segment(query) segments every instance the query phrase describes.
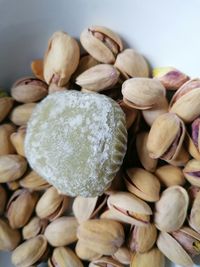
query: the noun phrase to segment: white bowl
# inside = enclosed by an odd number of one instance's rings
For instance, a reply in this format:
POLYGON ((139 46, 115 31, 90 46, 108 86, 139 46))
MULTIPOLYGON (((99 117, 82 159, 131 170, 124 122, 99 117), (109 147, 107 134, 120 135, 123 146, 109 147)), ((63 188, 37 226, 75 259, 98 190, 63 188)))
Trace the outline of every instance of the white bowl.
MULTIPOLYGON (((54 31, 59 30, 63 30, 76 37, 78 37, 81 31, 89 25, 94 24, 107 26, 119 33, 122 37, 126 46, 133 47, 143 54, 149 61, 152 66, 173 66, 194 77, 199 76, 200 70, 199 66, 200 44, 199 32, 200 18, 199 14, 200 6, 200 0, 170 0, 166 1, 152 0, 126 0, 122 1, 110 0, 75 0, 71 1, 63 0, 0 0, 0 87, 5 88, 8 90, 15 79, 30 74, 30 60, 42 57, 47 45, 47 40, 54 31)), ((7 253, 0 253, 0 266, 12 267, 7 253)))

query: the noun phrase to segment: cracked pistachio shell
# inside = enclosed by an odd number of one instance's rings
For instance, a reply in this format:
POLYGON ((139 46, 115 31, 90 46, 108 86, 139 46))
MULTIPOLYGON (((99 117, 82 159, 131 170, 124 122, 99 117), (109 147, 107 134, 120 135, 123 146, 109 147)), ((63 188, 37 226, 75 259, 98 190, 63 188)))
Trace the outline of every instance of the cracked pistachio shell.
POLYGON ((153 126, 152 125, 156 118, 163 114, 167 113, 168 111, 168 102, 166 98, 167 97, 163 97, 161 98, 160 98, 159 102, 155 104, 155 106, 150 109, 146 110, 142 110, 142 114, 144 118, 144 119, 149 126, 153 126))
POLYGON ((104 255, 113 255, 117 250, 124 242, 124 237, 125 239, 123 226, 118 222, 112 220, 106 219, 95 219, 93 220, 89 220, 84 222, 79 225, 77 232, 77 236, 79 240, 85 242, 85 244, 89 249, 93 250, 98 253, 104 255))
POLYGON ((40 80, 44 81, 43 70, 43 59, 35 59, 37 60, 33 60, 31 63, 31 69, 36 78, 40 79, 40 80))
POLYGON ((40 218, 35 216, 23 227, 22 232, 23 238, 26 240, 34 237, 38 235, 43 234, 48 224, 48 220, 44 219, 40 219, 40 218))
POLYGON ((132 258, 131 262, 130 267, 165 267, 165 260, 164 256, 161 251, 157 248, 156 247, 145 253, 135 253, 132 258))
POLYGON ((193 266, 193 262, 190 256, 189 255, 177 241, 169 234, 165 232, 160 232, 157 242, 157 245, 160 251, 169 259, 176 264, 180 265, 184 267, 191 267, 193 266))
POLYGON ((123 267, 123 265, 118 261, 117 260, 110 257, 105 257, 105 256, 101 258, 93 261, 89 264, 89 267, 100 267, 104 266, 115 267, 123 267))
POLYGON ((27 103, 18 106, 13 109, 10 115, 10 120, 15 124, 19 126, 27 124, 28 121, 33 111, 37 104, 35 103, 27 103))
POLYGON ((7 201, 7 193, 3 186, 0 185, 0 215, 3 215, 7 201))
POLYGON ((200 233, 200 193, 199 191, 196 195, 196 196, 193 202, 189 216, 189 224, 191 228, 192 228, 199 233, 200 233))
POLYGON ((15 132, 16 128, 13 124, 8 123, 0 125, 0 155, 14 154, 15 153, 15 149, 13 145, 10 140, 11 135, 15 132))
POLYGON ((165 161, 173 166, 182 167, 184 167, 189 160, 190 158, 190 156, 188 152, 184 147, 185 146, 181 146, 180 150, 174 159, 170 160, 165 159, 165 161))
POLYGON ((39 196, 38 196, 37 192, 29 192, 28 190, 24 189, 20 189, 16 191, 15 191, 9 200, 7 206, 7 217, 12 228, 15 229, 20 228, 27 224, 31 216, 34 211, 35 206, 39 196))
POLYGON ((131 251, 135 252, 144 253, 150 250, 154 245, 157 239, 157 230, 154 224, 150 224, 146 226, 133 226, 130 231, 129 238, 129 242, 128 240, 129 246, 131 251))
POLYGON ((25 157, 24 146, 24 141, 26 133, 26 126, 24 125, 20 127, 19 127, 17 131, 18 132, 13 132, 10 137, 10 140, 17 153, 18 154, 24 157, 25 157))
POLYGON ((31 170, 31 171, 22 178, 19 182, 21 187, 27 188, 27 189, 31 190, 38 191, 46 189, 50 187, 50 184, 34 171, 31 170))
POLYGON ((136 144, 137 154, 142 165, 146 170, 150 172, 154 172, 156 168, 158 160, 156 159, 151 158, 147 149, 148 132, 141 132, 136 135, 136 144))
POLYGON ((176 185, 184 185, 185 183, 185 179, 182 171, 181 168, 175 166, 169 165, 165 165, 156 169, 155 173, 159 180, 160 180, 161 184, 165 186, 166 187, 168 187, 176 185))
POLYGON ((142 110, 149 109, 155 106, 165 94, 166 92, 164 86, 157 80, 150 78, 139 78, 135 77, 137 78, 132 78, 125 81, 122 85, 122 89, 123 101, 128 105, 131 107, 142 110))
POLYGON ((146 225, 149 223, 150 219, 150 215, 152 215, 152 211, 150 207, 147 203, 130 193, 126 192, 118 192, 114 194, 113 194, 108 197, 107 204, 110 210, 114 217, 115 218, 120 221, 123 222, 135 225, 142 226, 146 225))
POLYGON ((87 90, 98 92, 112 87, 117 83, 119 77, 119 73, 115 67, 109 64, 99 64, 97 65, 92 67, 88 69, 79 75, 76 79, 75 83, 87 90))
POLYGON ((72 249, 64 247, 58 247, 53 250, 53 254, 52 255, 48 261, 48 266, 51 267, 83 267, 83 265, 79 258, 77 256, 73 251, 72 249))
POLYGON ((185 220, 187 215, 187 211, 189 203, 189 198, 187 192, 183 187, 179 186, 172 186, 163 191, 161 195, 160 200, 156 203, 155 208, 156 208, 154 216, 155 224, 158 229, 162 231, 169 232, 178 230, 183 224, 185 220))
POLYGON ((170 113, 166 113, 164 114, 159 116, 154 122, 150 130, 147 142, 147 149, 149 152, 150 157, 155 158, 161 158, 167 160, 171 160, 175 159, 181 149, 185 134, 185 126, 182 120, 178 118, 178 116, 174 114, 170 113))
MULTIPOLYGON (((193 158, 197 160, 200 160, 200 151, 197 143, 196 145, 194 141, 188 133, 187 131, 186 134, 184 142, 186 148, 189 153, 192 157, 193 158)), ((200 135, 198 133, 198 139, 200 135)), ((194 133, 195 135, 196 137, 196 132, 194 133)), ((199 143, 200 145, 200 142, 199 143)))
POLYGON ((67 84, 71 76, 75 71, 79 63, 80 55, 80 49, 78 44, 76 40, 64 32, 55 32, 49 40, 48 47, 45 53, 44 60, 44 76, 45 80, 48 84, 52 83, 56 83, 57 85, 61 87, 67 84))
POLYGON ((8 115, 12 108, 14 103, 14 99, 11 97, 7 97, 9 96, 1 97, 0 95, 0 122, 2 122, 6 117, 8 115))
POLYGON ((189 161, 188 161, 187 165, 186 163, 184 170, 183 168, 183 173, 185 177, 190 183, 191 184, 196 186, 200 186, 200 161, 196 160, 197 159, 193 159, 189 161))
POLYGON ((5 251, 11 251, 15 248, 16 248, 18 244, 19 244, 21 240, 21 236, 19 231, 15 229, 12 229, 9 224, 6 220, 0 219, 0 250, 5 251))
POLYGON ((78 221, 80 223, 87 220, 92 218, 95 217, 102 208, 104 206, 105 206, 107 199, 105 196, 99 197, 86 198, 81 196, 78 196, 74 199, 72 209, 74 214, 78 221))
POLYGON ((31 77, 25 77, 16 81, 13 85, 11 89, 11 96, 17 101, 23 103, 30 103, 39 101, 43 99, 48 93, 48 85, 43 81, 37 78, 31 77))
POLYGON ((147 62, 143 56, 139 53, 134 50, 129 48, 124 50, 120 53, 118 54, 114 65, 122 74, 125 78, 126 79, 128 79, 132 77, 149 77, 149 67, 147 62))
POLYGON ((90 27, 83 30, 80 37, 80 41, 85 50, 93 57, 100 62, 105 63, 114 63, 116 55, 123 50, 123 45, 121 40, 119 36, 114 32, 110 29, 102 26, 90 26, 90 27))
POLYGON ((11 154, 7 155, 4 155, 0 156, 0 183, 3 183, 13 181, 18 179, 23 176, 27 168, 27 162, 25 158, 19 155, 11 154))
POLYGON ((48 188, 40 198, 38 202, 37 203, 35 210, 38 217, 42 219, 46 219, 45 218, 51 221, 55 220, 63 214, 69 206, 69 197, 58 193, 57 189, 56 188, 52 186, 53 187, 48 188))
POLYGON ((157 177, 153 174, 141 168, 130 168, 125 171, 124 180, 128 191, 132 193, 138 197, 146 201, 153 202, 155 202, 159 200, 160 188, 160 183, 157 177))
POLYGON ((9 190, 14 191, 20 188, 19 180, 14 181, 8 182, 6 183, 9 190))
POLYGON ((172 67, 159 67, 153 69, 153 77, 158 79, 164 86, 167 90, 176 90, 180 88, 185 82, 189 80, 189 78, 187 75, 180 71, 172 67))
POLYGON ((171 101, 170 106, 170 112, 175 113, 186 123, 192 122, 192 121, 200 115, 200 109, 199 100, 198 102, 200 95, 200 79, 193 79, 188 81, 179 88, 179 89, 174 95, 171 101))
POLYGON ((38 235, 40 236, 37 236, 24 242, 15 249, 12 253, 12 258, 11 256, 12 262, 13 264, 18 267, 28 267, 32 265, 37 264, 43 257, 44 256, 48 246, 46 238, 42 235, 38 235))
POLYGON ((76 244, 75 250, 76 254, 80 259, 88 261, 92 261, 97 259, 103 256, 102 255, 102 254, 96 252, 91 249, 89 249, 86 245, 84 241, 82 241, 78 240, 76 244))
POLYGON ((126 265, 130 264, 131 260, 132 252, 125 246, 120 247, 115 253, 114 253, 112 257, 122 264, 126 265))
POLYGON ((46 229, 44 234, 48 241, 51 246, 55 247, 64 246, 74 243, 77 239, 77 231, 78 223, 75 217, 68 217, 64 216, 59 218, 58 218, 49 224, 46 229))
POLYGON ((120 100, 118 103, 124 112, 126 117, 126 128, 128 129, 132 126, 136 119, 138 115, 138 111, 137 110, 132 108, 125 104, 123 100, 120 100))

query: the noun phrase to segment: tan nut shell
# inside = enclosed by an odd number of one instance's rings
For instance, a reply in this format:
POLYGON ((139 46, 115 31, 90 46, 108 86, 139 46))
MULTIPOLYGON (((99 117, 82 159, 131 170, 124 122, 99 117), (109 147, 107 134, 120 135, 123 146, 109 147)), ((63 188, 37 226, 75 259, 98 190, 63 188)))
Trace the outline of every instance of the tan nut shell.
POLYGON ((189 217, 189 224, 191 228, 192 228, 199 233, 200 233, 200 192, 198 192, 196 196, 192 205, 192 206, 189 217))
POLYGON ((5 124, 0 125, 0 155, 13 154, 15 153, 15 149, 10 140, 10 136, 14 133, 16 129, 14 125, 12 124, 7 123, 5 124))
POLYGON ((97 267, 106 266, 119 267, 123 267, 123 265, 115 259, 114 259, 110 257, 105 257, 105 256, 101 258, 93 261, 90 263, 88 267, 97 267))
POLYGON ((51 185, 34 171, 32 170, 28 173, 19 181, 20 185, 21 186, 30 190, 38 191, 46 189, 50 187, 50 186, 51 185))
POLYGON ((187 211, 189 203, 189 198, 187 192, 183 187, 179 186, 172 186, 163 191, 163 192, 159 201, 157 202, 155 207, 156 209, 154 216, 155 223, 157 228, 162 231, 169 232, 178 230, 183 224, 185 220, 187 215, 187 211))
POLYGON ((48 221, 45 219, 41 219, 35 216, 36 217, 32 217, 32 219, 23 227, 22 231, 23 239, 29 239, 41 234, 43 234, 45 230, 47 225, 48 225, 48 221))
POLYGON ((44 81, 43 70, 43 59, 35 59, 37 60, 33 60, 31 63, 31 69, 32 71, 36 78, 37 77, 39 79, 44 81))
POLYGON ((163 96, 165 96, 165 89, 163 85, 157 80, 149 78, 133 78, 126 80, 122 85, 122 93, 124 102, 128 105, 134 108, 143 110, 152 108, 154 106, 158 103, 163 96))
POLYGON ((165 256, 176 264, 180 265, 184 267, 191 267, 193 266, 193 262, 191 258, 188 254, 176 240, 166 232, 160 232, 157 242, 157 245, 159 249, 165 256))
POLYGON ((4 120, 12 108, 14 103, 14 99, 10 97, 0 97, 0 122, 4 120))
POLYGON ((138 197, 146 201, 153 202, 157 201, 159 200, 160 188, 160 183, 156 176, 149 172, 141 168, 131 168, 126 170, 124 178, 128 191, 132 193, 138 197))
POLYGON ((186 163, 184 170, 183 168, 183 173, 185 177, 190 183, 191 184, 196 186, 200 186, 200 179, 199 175, 200 169, 200 161, 193 159, 189 161, 188 161, 187 165, 186 163), (196 176, 195 174, 196 172, 196 176))
POLYGON ((31 115, 33 110, 36 106, 36 103, 26 103, 28 104, 23 104, 18 106, 13 109, 10 115, 10 120, 15 124, 20 126, 23 125, 27 124, 28 121, 31 115))
POLYGON ((126 128, 129 129, 133 124, 137 118, 138 114, 138 110, 132 108, 125 104, 123 100, 119 100, 121 101, 118 101, 118 103, 124 112, 126 117, 126 128))
POLYGON ((126 265, 130 264, 131 260, 132 252, 125 246, 120 247, 115 253, 114 253, 112 257, 122 264, 126 265))
POLYGON ((100 254, 92 250, 87 247, 84 241, 82 241, 78 240, 76 244, 75 251, 77 255, 80 259, 88 261, 92 261, 97 259, 101 257, 103 255, 101 254, 100 254))
POLYGON ((193 158, 197 160, 200 160, 200 153, 196 146, 195 145, 192 139, 188 133, 187 131, 186 133, 184 143, 187 150, 192 157, 193 158))
POLYGON ((17 153, 18 154, 25 157, 24 146, 24 141, 26 133, 26 126, 24 125, 20 127, 19 127, 17 131, 18 132, 13 132, 10 137, 11 142, 15 149, 17 153))

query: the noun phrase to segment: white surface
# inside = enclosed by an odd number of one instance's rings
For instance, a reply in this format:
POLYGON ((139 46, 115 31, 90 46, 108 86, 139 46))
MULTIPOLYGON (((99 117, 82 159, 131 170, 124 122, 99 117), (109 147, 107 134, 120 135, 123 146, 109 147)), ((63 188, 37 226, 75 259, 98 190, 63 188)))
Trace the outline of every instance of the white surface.
MULTIPOLYGON (((0 87, 9 88, 14 80, 19 77, 30 73, 30 61, 43 55, 49 37, 55 30, 64 30, 77 37, 78 37, 83 28, 92 24, 98 24, 107 26, 118 32, 123 38, 126 44, 136 49, 145 55, 153 66, 161 66, 172 65, 192 76, 199 76, 200 42, 199 34, 200 16, 199 17, 200 4, 200 0, 170 0, 166 1, 152 0, 125 0, 121 1, 117 0, 71 0, 0 0, 0 87)), ((9 267, 11 266, 10 262, 0 254, 0 266, 9 267)))

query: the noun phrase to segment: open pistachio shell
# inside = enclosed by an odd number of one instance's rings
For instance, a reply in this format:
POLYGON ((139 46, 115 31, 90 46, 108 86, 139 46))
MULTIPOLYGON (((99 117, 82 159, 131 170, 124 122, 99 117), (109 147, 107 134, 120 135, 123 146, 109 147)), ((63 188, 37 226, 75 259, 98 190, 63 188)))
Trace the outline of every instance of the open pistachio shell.
POLYGON ((23 227, 22 231, 23 239, 27 240, 28 239, 32 238, 38 235, 43 234, 48 224, 48 220, 44 219, 39 219, 41 218, 34 216, 36 217, 32 217, 32 219, 23 227))
POLYGON ((40 176, 34 171, 31 170, 31 171, 26 174, 19 182, 21 187, 22 187, 26 188, 30 190, 39 191, 44 190, 50 187, 50 184, 40 176))
POLYGON ((200 160, 200 153, 198 147, 194 144, 194 140, 192 139, 188 133, 187 131, 186 133, 184 142, 185 144, 185 146, 190 155, 197 160, 200 160))
POLYGON ((160 251, 168 258, 173 262, 184 267, 191 267, 193 266, 193 262, 190 256, 189 255, 177 241, 169 234, 165 232, 161 232, 159 235, 157 242, 157 245, 160 251))
POLYGON ((200 193, 199 191, 196 195, 196 196, 193 202, 191 210, 189 216, 189 224, 191 228, 192 228, 199 233, 200 233, 200 193))
POLYGON ((120 247, 117 251, 116 251, 112 257, 122 264, 126 264, 124 265, 130 264, 131 260, 132 252, 125 246, 120 247))
POLYGON ((160 183, 156 176, 149 172, 141 168, 129 168, 131 169, 127 169, 125 173, 124 178, 128 191, 132 193, 138 197, 146 201, 153 202, 158 201, 159 199, 160 187, 160 183))
POLYGON ((10 138, 15 131, 16 129, 14 125, 10 123, 0 124, 0 155, 14 154, 15 152, 15 148, 12 143, 10 139, 10 138))
POLYGON ((118 220, 123 222, 141 226, 147 225, 149 223, 150 219, 150 215, 152 215, 152 211, 149 205, 148 204, 137 197, 130 193, 124 192, 119 192, 109 196, 107 203, 110 210, 113 214, 115 218, 118 218, 118 220))
POLYGON ((115 259, 114 259, 110 257, 105 257, 105 256, 101 258, 93 261, 89 264, 89 267, 100 267, 104 266, 115 267, 123 267, 123 265, 115 259))
POLYGON ((186 190, 180 186, 172 186, 163 191, 159 201, 156 204, 156 209, 154 218, 156 226, 159 230, 169 232, 178 230, 183 224, 186 218, 188 206, 189 204, 189 198, 186 190))
POLYGON ((93 250, 88 248, 84 241, 78 240, 76 244, 75 250, 76 254, 80 259, 88 261, 92 261, 97 259, 103 256, 99 253, 94 251, 93 250))
POLYGON ((195 159, 191 159, 193 160, 188 161, 187 165, 186 163, 184 170, 183 168, 183 173, 185 177, 191 184, 196 186, 200 186, 200 161, 199 161, 195 159))
POLYGON ((181 146, 180 150, 174 159, 170 159, 170 160, 165 159, 165 161, 173 166, 182 167, 184 167, 187 162, 189 161, 190 157, 189 153, 188 152, 184 147, 185 146, 181 146))

